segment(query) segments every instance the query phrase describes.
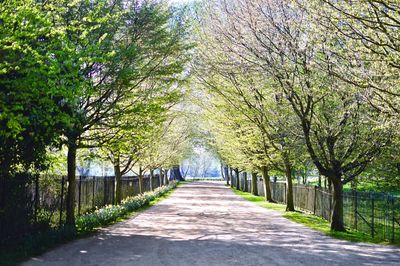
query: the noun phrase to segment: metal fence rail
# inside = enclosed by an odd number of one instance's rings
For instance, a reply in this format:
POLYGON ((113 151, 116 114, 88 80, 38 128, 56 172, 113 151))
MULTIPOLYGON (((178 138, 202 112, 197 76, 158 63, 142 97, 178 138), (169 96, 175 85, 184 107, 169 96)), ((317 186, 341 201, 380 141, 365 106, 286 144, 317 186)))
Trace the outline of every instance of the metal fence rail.
MULTIPOLYGON (((343 193, 344 211, 344 222, 347 227, 363 232, 375 238, 388 240, 394 242, 400 241, 400 198, 394 196, 386 193, 368 192, 360 192, 355 190, 353 191, 346 191, 343 193)), ((331 220, 332 204, 332 192, 316 186, 293 185, 293 192, 294 204, 297 209, 310 212, 329 221, 331 220)), ((271 182, 271 191, 273 200, 282 203, 286 203, 286 191, 287 187, 285 182, 271 182)), ((239 175, 239 180, 241 190, 251 193, 251 183, 248 178, 247 190, 244 189, 244 179, 242 175, 239 175)), ((263 178, 258 178, 257 182, 258 192, 260 196, 264 196, 263 178)), ((236 184, 237 180, 237 176, 232 176, 232 183, 236 184)))

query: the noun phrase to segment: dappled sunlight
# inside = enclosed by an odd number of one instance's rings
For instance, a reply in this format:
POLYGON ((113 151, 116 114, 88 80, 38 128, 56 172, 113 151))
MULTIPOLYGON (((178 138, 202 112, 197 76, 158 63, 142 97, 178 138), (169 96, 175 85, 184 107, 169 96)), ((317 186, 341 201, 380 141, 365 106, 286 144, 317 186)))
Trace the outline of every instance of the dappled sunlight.
POLYGON ((50 265, 77 265, 89 263, 95 263, 99 265, 122 265, 126 264, 149 265, 244 265, 250 264, 255 265, 269 264, 276 265, 307 265, 336 264, 349 265, 353 263, 360 265, 380 264, 395 265, 400 261, 399 250, 393 247, 360 243, 355 243, 334 239, 283 218, 280 213, 260 207, 235 195, 223 183, 200 182, 187 184, 177 190, 170 197, 133 218, 104 229, 97 235, 90 238, 76 241, 47 254, 39 261, 31 261, 31 265, 38 262, 50 265))

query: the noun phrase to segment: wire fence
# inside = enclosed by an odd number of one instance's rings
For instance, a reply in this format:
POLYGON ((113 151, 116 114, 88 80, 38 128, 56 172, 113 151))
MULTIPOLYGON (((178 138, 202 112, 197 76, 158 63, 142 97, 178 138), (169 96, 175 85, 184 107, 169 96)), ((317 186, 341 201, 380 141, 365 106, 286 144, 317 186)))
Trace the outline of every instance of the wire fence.
MULTIPOLYGON (((3 193, 0 211, 0 242, 4 242, 6 239, 19 237, 48 227, 62 227, 65 222, 66 212, 67 178, 62 176, 30 176, 22 175, 8 179, 2 180, 3 193)), ((115 180, 114 176, 99 177, 93 176, 81 176, 76 180, 75 205, 76 216, 89 212, 107 205, 115 203, 115 180)), ((130 177, 123 177, 121 183, 123 199, 130 196, 135 196, 139 194, 139 179, 135 176, 130 177)), ((143 192, 150 191, 163 185, 163 181, 157 173, 151 179, 150 176, 143 176, 143 192)))
MULTIPOLYGON (((343 193, 344 215, 344 222, 347 227, 367 234, 375 238, 387 240, 394 242, 400 242, 400 198, 387 193, 369 192, 362 192, 354 190, 352 191, 346 191, 343 193)), ((297 185, 293 185, 293 198, 296 209, 306 211, 330 221, 333 206, 332 201, 333 197, 331 192, 323 188, 315 186, 297 185)), ((282 203, 286 203, 286 196, 287 186, 285 182, 270 182, 273 201, 282 203)), ((239 180, 233 175, 232 184, 234 187, 239 181, 241 191, 251 192, 251 178, 247 177, 246 183, 243 175, 239 175, 239 180)), ((258 194, 264 197, 264 190, 263 179, 258 177, 257 180, 258 194)))

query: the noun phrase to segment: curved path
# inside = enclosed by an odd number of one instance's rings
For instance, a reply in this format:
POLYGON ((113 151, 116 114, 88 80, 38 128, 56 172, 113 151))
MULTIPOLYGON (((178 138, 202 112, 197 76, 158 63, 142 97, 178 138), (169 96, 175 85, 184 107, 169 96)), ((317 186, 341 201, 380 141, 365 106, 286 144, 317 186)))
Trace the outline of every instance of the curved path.
POLYGON ((97 235, 69 243, 49 252, 38 258, 33 258, 24 265, 162 265, 205 265, 209 266, 216 265, 400 265, 400 248, 369 244, 359 244, 333 239, 281 217, 280 213, 260 207, 237 196, 221 183, 198 182, 187 184, 177 189, 169 198, 128 220, 104 229, 97 235))

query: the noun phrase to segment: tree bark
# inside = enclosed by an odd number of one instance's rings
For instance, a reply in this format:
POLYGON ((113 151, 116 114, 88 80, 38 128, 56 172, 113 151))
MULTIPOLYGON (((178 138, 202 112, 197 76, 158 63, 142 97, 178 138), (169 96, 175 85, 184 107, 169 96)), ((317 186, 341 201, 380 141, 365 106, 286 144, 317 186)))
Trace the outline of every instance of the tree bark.
POLYGON ((245 172, 247 171, 243 172, 244 184, 243 191, 247 192, 248 190, 248 185, 247 176, 247 172, 245 172))
POLYGON ((139 194, 142 194, 144 192, 143 189, 143 171, 141 165, 139 168, 139 174, 138 178, 139 182, 139 194))
POLYGON ((76 139, 70 140, 68 145, 67 164, 67 177, 68 185, 66 199, 66 223, 65 225, 67 230, 76 231, 75 222, 75 201, 76 179, 76 162, 77 148, 76 139))
MULTIPOLYGON (((6 204, 6 185, 7 179, 6 174, 8 177, 8 173, 4 172, 1 171, 1 169, 0 170, 0 234, 4 232, 3 230, 4 226, 4 220, 6 204)), ((0 167, 1 167, 1 163, 0 162, 0 167)))
POLYGON ((331 178, 328 178, 328 189, 331 194, 332 192, 332 182, 331 178))
POLYGON ((221 162, 220 168, 222 179, 225 180, 226 179, 224 171, 224 166, 221 162))
POLYGON ((114 161, 114 166, 115 184, 115 196, 116 204, 120 204, 122 200, 122 179, 121 181, 122 177, 120 166, 120 161, 118 156, 117 155, 114 161))
POLYGON ((159 185, 160 187, 163 186, 163 182, 162 169, 159 169, 159 185))
POLYGON ((172 180, 185 181, 183 177, 182 176, 180 169, 180 165, 174 165, 170 170, 170 180, 172 180))
POLYGON ((253 195, 258 195, 257 177, 257 173, 252 172, 252 181, 251 190, 253 195))
POLYGON ((37 222, 37 214, 39 207, 40 202, 39 189, 39 178, 40 176, 37 172, 35 175, 35 186, 34 203, 34 221, 37 222))
POLYGON ((229 168, 230 167, 225 167, 224 170, 225 170, 226 178, 226 185, 228 185, 229 187, 230 183, 229 168))
POLYGON ((168 185, 169 184, 168 173, 168 169, 163 171, 164 172, 165 184, 168 185))
POLYGON ((153 191, 153 181, 154 173, 154 169, 151 169, 150 172, 150 183, 149 181, 150 187, 150 191, 153 191))
POLYGON ((341 182, 341 178, 335 177, 337 178, 332 179, 333 191, 333 204, 331 218, 331 230, 336 231, 346 231, 344 226, 343 215, 343 186, 341 182))
POLYGON ((356 190, 357 188, 357 182, 356 178, 354 179, 350 182, 351 188, 352 190, 356 190))
POLYGON ((286 207, 286 211, 295 211, 293 197, 293 193, 292 174, 292 169, 291 164, 288 157, 286 155, 284 159, 285 171, 287 186, 286 196, 287 202, 286 207))
POLYGON ((233 187, 233 170, 230 166, 229 170, 230 174, 230 185, 232 189, 233 187))
POLYGON ((318 171, 318 187, 321 187, 322 185, 321 175, 318 171))
POLYGON ((302 181, 303 185, 306 185, 307 181, 307 172, 304 168, 304 171, 302 173, 302 181))
POLYGON ((236 181, 236 189, 239 190, 240 188, 239 172, 238 168, 237 167, 234 171, 235 171, 236 181))
POLYGON ((272 196, 270 184, 270 177, 269 175, 267 166, 262 166, 262 174, 264 181, 264 188, 265 200, 269 202, 274 202, 274 199, 273 201, 272 196))

